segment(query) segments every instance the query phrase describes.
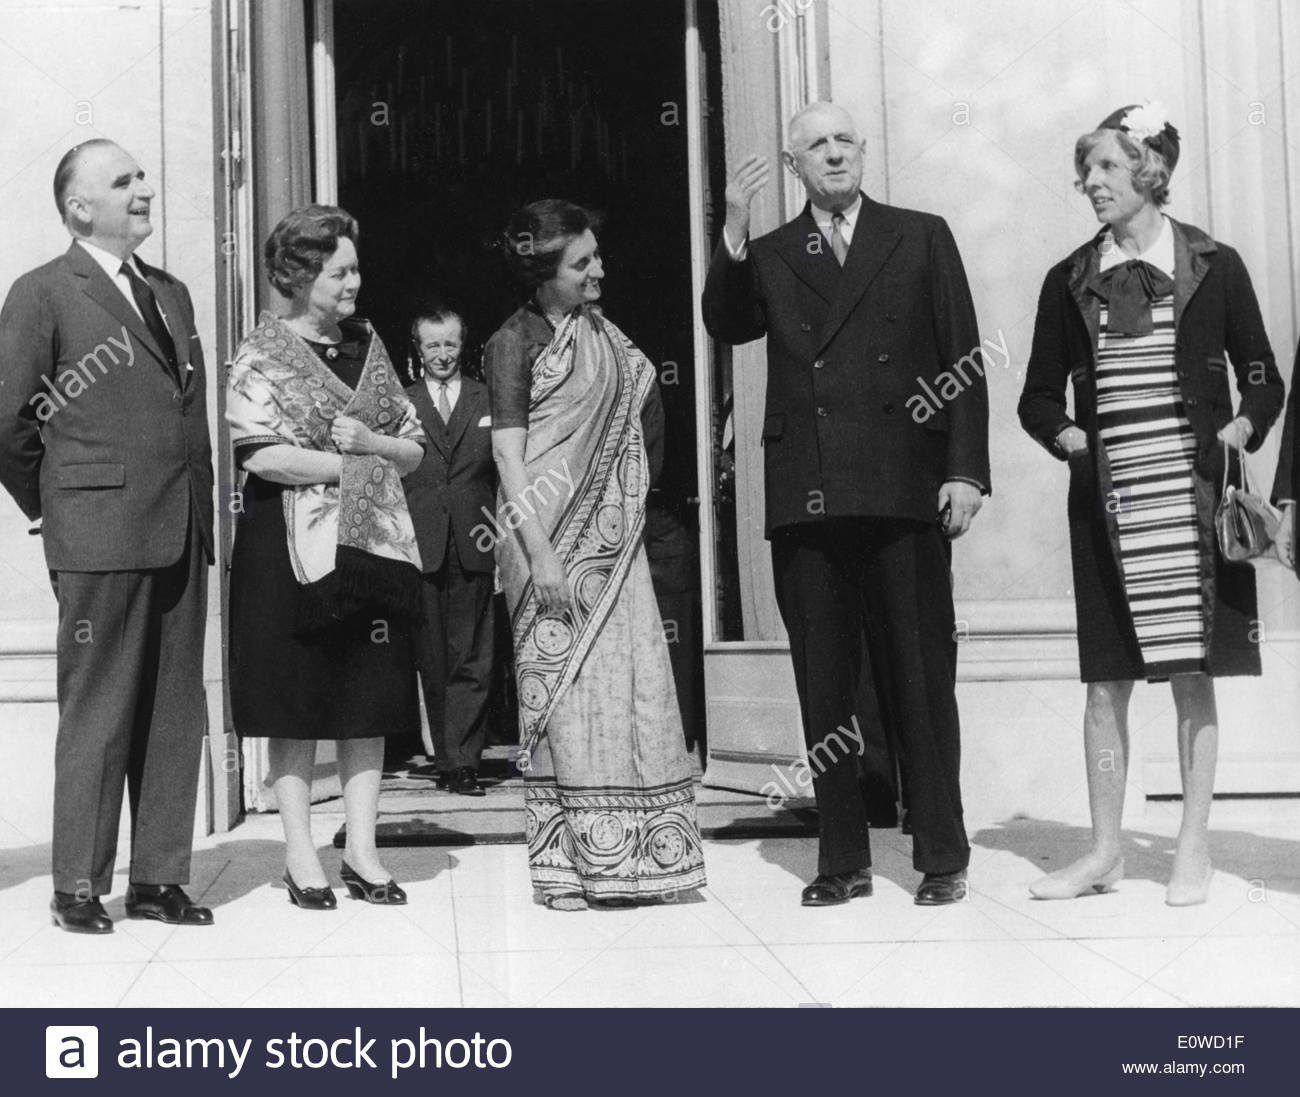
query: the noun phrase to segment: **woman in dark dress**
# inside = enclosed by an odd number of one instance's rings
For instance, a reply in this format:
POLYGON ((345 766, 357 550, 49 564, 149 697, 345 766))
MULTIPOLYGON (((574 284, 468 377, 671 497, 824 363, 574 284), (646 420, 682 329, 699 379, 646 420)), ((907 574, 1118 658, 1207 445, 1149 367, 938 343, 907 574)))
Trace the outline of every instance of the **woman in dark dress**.
POLYGON ((1257 450, 1281 408, 1283 390, 1248 273, 1235 250, 1162 213, 1180 141, 1158 104, 1124 107, 1078 140, 1074 157, 1078 184, 1105 228, 1049 271, 1041 294, 1020 412, 1021 425, 1051 453, 1070 464, 1069 516, 1082 681, 1087 684, 1084 733, 1093 845, 1082 858, 1030 885, 1035 898, 1064 899, 1108 889, 1122 877, 1121 822, 1129 749, 1127 709, 1135 680, 1170 681, 1176 714, 1184 809, 1165 902, 1175 907, 1205 902, 1212 874, 1208 832, 1218 741, 1214 677, 1260 674, 1254 571, 1247 565, 1227 563, 1217 554, 1213 523, 1226 446, 1257 450), (1229 380, 1234 374, 1241 401, 1234 417, 1229 380), (1073 416, 1066 412, 1066 388, 1073 384, 1073 416))
POLYGON ((374 838, 384 736, 418 732, 418 705, 409 630, 420 609, 419 555, 400 479, 420 464, 424 434, 378 337, 365 321, 352 319, 359 282, 356 220, 336 207, 313 206, 290 213, 273 231, 265 246, 269 280, 290 305, 282 319, 265 313, 235 354, 228 381, 227 414, 237 464, 246 471, 232 561, 230 605, 230 666, 233 718, 239 735, 268 738, 271 772, 286 839, 286 885, 296 906, 325 910, 337 905, 310 833, 310 787, 318 740, 336 740, 348 835, 340 876, 352 897, 393 906, 407 901, 379 860, 374 838))

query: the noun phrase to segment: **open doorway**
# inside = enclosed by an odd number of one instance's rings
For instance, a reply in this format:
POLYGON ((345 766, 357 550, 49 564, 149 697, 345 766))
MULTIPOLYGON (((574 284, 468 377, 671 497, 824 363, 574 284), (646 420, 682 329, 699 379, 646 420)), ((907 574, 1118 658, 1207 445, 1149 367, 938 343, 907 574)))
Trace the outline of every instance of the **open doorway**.
MULTIPOLYGON (((658 366, 666 419, 665 466, 654 497, 647 543, 669 640, 687 736, 704 753, 702 646, 699 615, 694 308, 691 272, 685 3, 632 4, 587 0, 334 0, 333 47, 337 126, 337 194, 360 222, 363 281, 359 312, 374 322, 400 369, 408 369, 407 325, 414 309, 433 295, 452 300, 467 318, 471 330, 467 372, 475 373, 481 344, 518 305, 492 244, 514 209, 540 197, 563 197, 595 209, 605 216, 600 238, 606 272, 604 310, 658 366)), ((713 87, 719 82, 717 3, 696 4, 699 36, 713 87)))

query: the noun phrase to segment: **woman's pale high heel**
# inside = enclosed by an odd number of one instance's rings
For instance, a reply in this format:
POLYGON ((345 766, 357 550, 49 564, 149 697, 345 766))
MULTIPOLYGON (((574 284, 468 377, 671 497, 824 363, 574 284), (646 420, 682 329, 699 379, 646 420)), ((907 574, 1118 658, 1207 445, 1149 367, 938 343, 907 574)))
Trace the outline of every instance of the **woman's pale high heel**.
POLYGON ((1124 863, 1121 857, 1110 869, 1101 876, 1081 881, 1069 878, 1067 870, 1045 876, 1028 887, 1033 898, 1044 900, 1063 900, 1077 898, 1091 891, 1099 893, 1110 892, 1123 877, 1124 863))
POLYGON ((1213 874, 1213 869, 1211 864, 1207 861, 1203 877, 1199 882, 1189 885, 1176 885, 1172 882, 1168 885, 1165 899, 1166 905, 1173 907, 1181 907, 1198 905, 1206 902, 1213 874))

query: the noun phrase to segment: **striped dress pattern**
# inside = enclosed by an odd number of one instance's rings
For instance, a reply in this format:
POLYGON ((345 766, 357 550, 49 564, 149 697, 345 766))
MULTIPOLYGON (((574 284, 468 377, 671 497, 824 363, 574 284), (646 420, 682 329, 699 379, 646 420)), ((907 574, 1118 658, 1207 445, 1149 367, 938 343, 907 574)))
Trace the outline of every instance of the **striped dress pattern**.
POLYGON ((1161 680, 1173 674, 1203 672, 1206 668, 1205 623, 1202 610, 1201 573, 1193 468, 1196 439, 1186 417, 1176 370, 1172 293, 1152 302, 1153 332, 1147 336, 1132 336, 1107 333, 1108 310, 1102 305, 1098 354, 1097 399, 1099 433, 1111 464, 1112 492, 1105 505, 1117 518, 1124 587, 1148 680, 1161 680))

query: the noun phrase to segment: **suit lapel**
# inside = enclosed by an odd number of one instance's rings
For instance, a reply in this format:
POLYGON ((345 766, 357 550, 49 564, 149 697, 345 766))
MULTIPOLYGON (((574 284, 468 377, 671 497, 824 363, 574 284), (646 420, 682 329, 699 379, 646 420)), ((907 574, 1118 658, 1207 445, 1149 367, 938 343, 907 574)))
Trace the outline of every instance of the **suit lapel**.
POLYGON ((84 249, 74 242, 65 257, 81 282, 83 292, 123 324, 134 342, 150 352, 165 372, 169 372, 165 356, 139 315, 99 264, 84 249))
POLYGON ((810 206, 806 206, 801 215, 778 231, 776 251, 798 277, 829 304, 834 300, 842 273, 825 237, 818 228, 810 212, 810 206))
POLYGON ((832 299, 831 308, 819 337, 819 353, 832 339, 851 314, 868 287, 880 272, 902 239, 901 233, 891 227, 880 206, 863 196, 851 244, 832 299))
POLYGON ((450 452, 454 452, 460 442, 471 419, 478 417, 479 393, 473 382, 462 376, 460 393, 449 422, 450 452))
POLYGON ((1079 308, 1088 330, 1094 361, 1099 342, 1100 299, 1089 287, 1099 271, 1099 243, 1105 230, 1087 244, 1076 251, 1071 260, 1068 282, 1071 294, 1079 308))
POLYGON ((421 377, 407 391, 414 405, 429 440, 446 461, 450 452, 449 446, 445 444, 445 433, 442 429, 442 419, 434 404, 425 381, 421 377))
POLYGON ((1217 250, 1213 241, 1207 238, 1190 238, 1183 225, 1171 218, 1170 223, 1174 239, 1175 260, 1174 283, 1174 322, 1177 329, 1187 304, 1202 282, 1210 267, 1209 255, 1217 250))

